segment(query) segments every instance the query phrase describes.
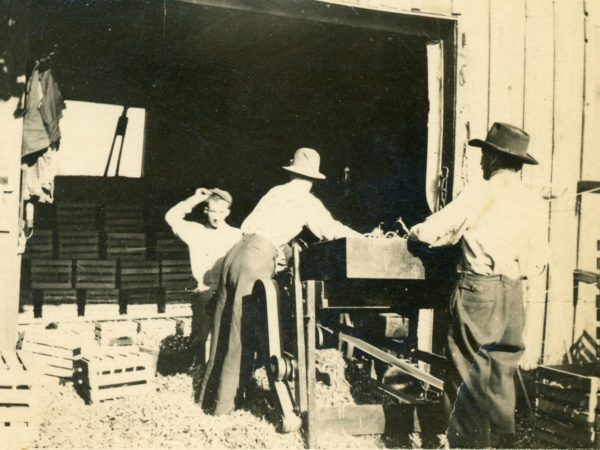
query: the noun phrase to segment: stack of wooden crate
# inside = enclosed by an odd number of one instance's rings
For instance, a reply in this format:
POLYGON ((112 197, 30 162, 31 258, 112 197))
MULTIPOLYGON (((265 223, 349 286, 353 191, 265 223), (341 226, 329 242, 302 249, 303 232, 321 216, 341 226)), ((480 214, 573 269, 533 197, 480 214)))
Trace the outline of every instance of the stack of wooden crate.
POLYGON ((40 374, 49 377, 56 378, 63 382, 72 380, 73 376, 75 361, 81 357, 82 352, 82 348, 86 349, 91 347, 93 343, 92 337, 84 330, 78 330, 74 328, 70 328, 66 330, 26 330, 22 345, 22 352, 30 362, 35 364, 40 374))
POLYGON ((39 223, 51 226, 51 230, 36 230, 27 244, 22 267, 22 301, 34 303, 34 317, 42 317, 42 305, 50 303, 76 303, 78 315, 85 315, 85 305, 95 303, 118 303, 120 313, 125 314, 129 303, 155 303, 159 312, 164 312, 166 302, 188 301, 195 285, 191 271, 187 246, 171 233, 166 232, 163 213, 153 215, 149 213, 150 208, 142 202, 130 204, 57 201, 52 210, 52 218, 43 218, 39 223), (149 223, 150 216, 160 223, 149 223))
POLYGON ((151 355, 128 347, 99 347, 94 355, 85 355, 76 362, 74 381, 77 390, 87 404, 127 397, 133 395, 142 395, 147 392, 154 377, 154 363, 151 355))
POLYGON ((600 384, 600 362, 589 363, 538 367, 536 375, 536 417, 534 435, 540 447, 576 448, 597 447, 600 441, 597 436, 598 427, 600 426, 598 400, 600 384))
MULTIPOLYGON (((38 397, 36 373, 31 370, 29 365, 19 352, 8 351, 0 351, 0 436, 1 442, 0 446, 6 445, 9 449, 8 440, 14 441, 16 437, 35 436, 38 425, 38 410, 39 406, 36 401, 38 397)), ((18 442, 23 446, 24 442, 18 442)))

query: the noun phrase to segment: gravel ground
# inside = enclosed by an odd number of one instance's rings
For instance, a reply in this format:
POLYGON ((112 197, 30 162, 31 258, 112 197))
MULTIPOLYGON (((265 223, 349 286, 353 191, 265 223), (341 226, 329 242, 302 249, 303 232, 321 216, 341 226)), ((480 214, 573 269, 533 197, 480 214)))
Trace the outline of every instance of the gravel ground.
MULTIPOLYGON (((255 374, 256 382, 245 410, 237 411, 228 417, 216 417, 204 414, 193 400, 192 377, 186 373, 167 376, 158 376, 146 395, 96 404, 86 405, 71 386, 48 386, 41 397, 42 409, 39 435, 32 446, 44 448, 170 448, 192 447, 199 448, 304 448, 300 433, 281 434, 276 431, 272 421, 273 411, 267 402, 266 375, 263 368, 255 374)), ((340 353, 335 350, 322 350, 317 353, 317 367, 331 376, 330 387, 321 382, 317 384, 318 406, 323 407, 355 404, 345 375, 346 365, 340 353)), ((359 436, 329 435, 325 433, 319 435, 319 447, 324 448, 381 448, 401 444, 379 436, 359 436)), ((408 440, 403 444, 410 445, 408 440)))

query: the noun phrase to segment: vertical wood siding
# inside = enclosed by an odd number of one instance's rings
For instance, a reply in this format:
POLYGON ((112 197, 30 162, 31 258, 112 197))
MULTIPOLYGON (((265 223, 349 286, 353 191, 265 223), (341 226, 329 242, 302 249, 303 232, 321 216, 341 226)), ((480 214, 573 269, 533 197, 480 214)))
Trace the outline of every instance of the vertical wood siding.
MULTIPOLYGON (((575 187, 579 179, 600 179, 600 48, 600 0, 359 0, 354 6, 404 13, 422 14, 458 19, 457 108, 454 192, 458 193, 469 180, 480 177, 479 154, 465 145, 469 138, 484 136, 491 122, 502 121, 521 126, 532 135, 530 151, 540 162, 539 166, 526 167, 522 179, 548 200, 548 216, 538 224, 538 231, 548 236, 551 250, 550 268, 548 273, 530 283, 527 299, 528 326, 526 332, 528 348, 523 363, 527 368, 535 365, 543 357, 546 363, 560 361, 570 341, 573 315, 572 294, 572 273, 576 266, 595 271, 597 257, 596 240, 600 239, 597 222, 600 212, 600 196, 587 195, 583 200, 579 245, 577 241, 578 218, 575 214, 575 187)), ((585 329, 593 335, 595 326, 595 288, 582 286, 577 313, 576 337, 585 329)))

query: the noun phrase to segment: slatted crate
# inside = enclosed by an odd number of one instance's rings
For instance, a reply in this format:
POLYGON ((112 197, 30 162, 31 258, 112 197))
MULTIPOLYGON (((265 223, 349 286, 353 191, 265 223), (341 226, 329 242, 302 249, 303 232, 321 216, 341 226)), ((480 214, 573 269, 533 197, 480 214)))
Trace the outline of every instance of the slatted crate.
POLYGON ((194 289, 197 284, 192 274, 189 258, 185 259, 177 260, 160 260, 161 276, 161 287, 168 288, 190 289, 194 289))
POLYGON ((54 234, 52 230, 35 230, 32 236, 27 240, 23 256, 24 258, 51 259, 55 257, 55 247, 54 234))
POLYGON ((146 235, 143 233, 113 233, 111 232, 106 234, 106 257, 109 259, 135 259, 139 260, 145 258, 147 250, 146 239, 146 235))
POLYGON ((94 203, 82 203, 58 202, 56 205, 56 226, 59 233, 66 230, 79 231, 91 231, 98 230, 97 211, 97 205, 94 203))
POLYGON ((79 289, 116 289, 117 279, 117 261, 113 260, 100 260, 94 259, 90 260, 84 259, 79 259, 75 261, 75 287, 79 289))
POLYGON ((35 259, 31 261, 31 287, 34 289, 68 289, 72 287, 72 277, 73 273, 71 260, 49 260, 35 259))
POLYGON ((82 330, 71 329, 65 330, 47 330, 28 331, 26 329, 22 345, 22 352, 27 355, 29 360, 35 363, 41 374, 50 377, 66 380, 73 380, 74 362, 81 357, 82 348, 90 347, 93 343, 93 335, 86 333, 82 330))
POLYGON ((169 259, 178 260, 189 259, 189 251, 187 245, 171 232, 160 232, 154 234, 154 253, 158 259, 162 259, 171 260, 169 259))
POLYGON ((85 355, 76 362, 74 378, 76 389, 88 404, 121 398, 125 398, 134 395, 143 395, 148 392, 151 382, 154 378, 154 364, 152 360, 152 356, 146 353, 124 347, 99 347, 99 351, 92 355, 85 355))
POLYGON ((0 351, 0 436, 3 446, 7 444, 7 438, 14 440, 16 436, 10 434, 19 431, 23 431, 30 435, 35 435, 38 426, 38 422, 37 385, 36 372, 32 370, 32 366, 20 352, 10 351, 0 351))
POLYGON ((130 233, 143 232, 145 228, 144 213, 144 205, 136 204, 109 204, 104 205, 104 228, 107 232, 130 233))
POLYGON ((596 429, 600 424, 598 418, 598 397, 600 385, 600 362, 554 366, 539 366, 536 373, 536 419, 534 434, 538 444, 543 447, 554 446, 569 448, 595 447, 598 441, 596 429))
POLYGON ((158 261, 148 260, 133 261, 127 260, 121 260, 119 266, 119 283, 118 288, 128 290, 160 288, 160 266, 158 261))
POLYGON ((137 322, 127 321, 108 321, 104 322, 96 322, 95 327, 95 339, 98 344, 102 346, 129 346, 133 345, 137 342, 139 325, 137 322))
POLYGON ((165 288, 165 301, 168 303, 187 303, 191 301, 194 294, 194 290, 187 288, 165 288))
POLYGON ((58 233, 57 239, 58 257, 62 259, 92 259, 100 257, 100 236, 98 232, 90 231, 63 231, 58 233))
POLYGON ((85 289, 85 302, 87 305, 94 304, 109 304, 118 303, 119 299, 119 289, 85 289))

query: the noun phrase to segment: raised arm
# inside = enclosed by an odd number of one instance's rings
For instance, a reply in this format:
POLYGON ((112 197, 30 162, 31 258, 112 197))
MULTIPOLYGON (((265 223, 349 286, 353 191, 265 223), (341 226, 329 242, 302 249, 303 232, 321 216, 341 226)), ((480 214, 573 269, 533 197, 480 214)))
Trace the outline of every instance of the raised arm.
POLYGON ((198 232, 198 228, 199 224, 185 220, 185 216, 190 213, 195 206, 207 200, 211 193, 211 191, 205 188, 199 188, 192 196, 178 203, 170 209, 165 215, 165 220, 173 230, 173 232, 185 242, 188 243, 192 235, 198 232))

